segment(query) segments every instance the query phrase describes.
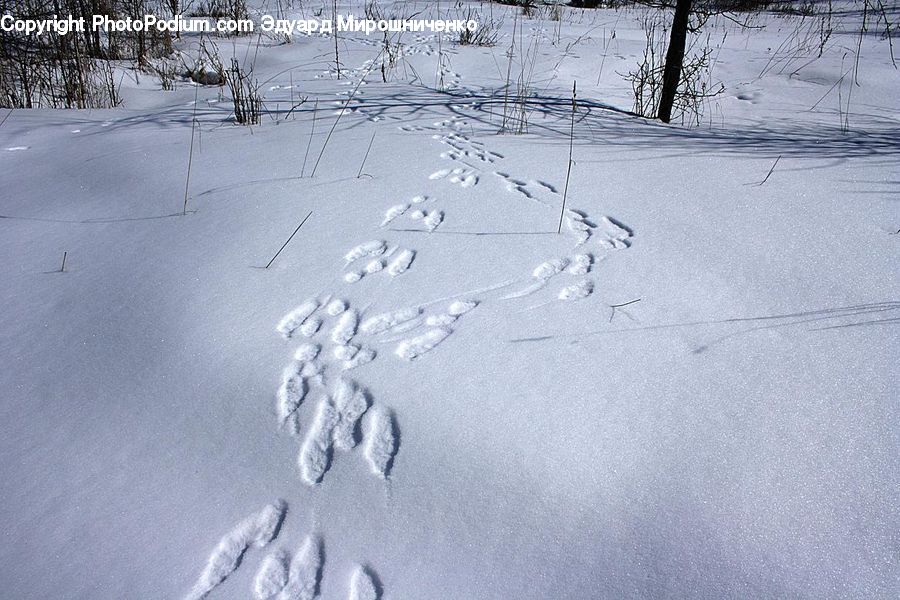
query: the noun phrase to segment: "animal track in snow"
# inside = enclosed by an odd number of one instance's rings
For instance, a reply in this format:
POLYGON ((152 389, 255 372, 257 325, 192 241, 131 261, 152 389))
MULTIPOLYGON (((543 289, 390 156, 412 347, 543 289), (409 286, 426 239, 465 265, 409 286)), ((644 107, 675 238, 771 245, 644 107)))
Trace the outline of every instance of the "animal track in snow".
POLYGON ((360 565, 356 568, 351 576, 349 600, 379 600, 380 595, 379 591, 379 587, 376 583, 376 579, 371 570, 360 565))
POLYGON ((382 240, 374 240, 360 244, 351 249, 344 257, 347 263, 351 263, 361 258, 381 255, 385 252, 387 247, 385 242, 382 240))
POLYGON ((607 246, 616 249, 624 249, 630 247, 631 243, 630 240, 633 236, 632 230, 621 223, 610 217, 604 216, 602 220, 606 236, 604 241, 607 246))
POLYGON ((339 420, 339 416, 327 397, 320 401, 314 421, 301 448, 298 461, 303 479, 310 485, 314 485, 320 482, 329 467, 332 456, 332 432, 339 420))
POLYGON ((410 208, 410 204, 401 204, 390 207, 386 212, 383 220, 381 224, 382 227, 386 226, 394 220, 402 215, 410 208))
POLYGON ((423 218, 423 222, 428 230, 429 232, 433 232, 443 221, 444 215, 442 211, 436 210, 432 210, 427 213, 423 218))
POLYGON ((456 322, 459 317, 465 314, 477 306, 478 302, 473 300, 467 301, 455 301, 447 308, 447 312, 443 314, 429 316, 426 320, 426 325, 433 327, 446 327, 456 322))
POLYGON ((295 360, 283 371, 282 382, 277 393, 277 409, 279 424, 285 427, 292 433, 296 434, 300 428, 297 416, 297 410, 302 403, 307 392, 307 386, 306 381, 302 374, 303 363, 295 360))
POLYGON ((559 195, 555 187, 545 182, 537 180, 524 180, 512 177, 511 175, 503 172, 498 171, 493 173, 504 182, 506 188, 509 192, 518 193, 526 198, 542 202, 538 196, 539 192, 543 190, 552 194, 559 195))
POLYGON ((567 210, 565 216, 567 228, 576 236, 577 241, 576 245, 581 245, 589 240, 595 227, 594 225, 586 220, 586 215, 576 210, 567 210))
POLYGON ((294 354, 294 361, 306 362, 315 360, 322 348, 317 344, 303 344, 297 348, 294 354))
POLYGON ((286 510, 286 503, 282 500, 278 500, 242 521, 223 537, 208 559, 207 564, 187 598, 202 599, 237 569, 245 552, 251 546, 259 548, 265 547, 277 535, 286 510))
POLYGON ((307 536, 299 549, 290 563, 288 574, 288 580, 285 586, 278 595, 278 600, 312 600, 318 596, 323 566, 323 552, 321 539, 315 536, 307 536))
POLYGON ((405 360, 411 361, 429 352, 448 337, 452 332, 449 328, 441 327, 431 329, 421 335, 402 341, 396 348, 395 353, 401 358, 405 360))
POLYGON ((322 324, 322 320, 315 316, 310 316, 300 325, 299 329, 300 333, 306 337, 312 337, 318 332, 322 324))
POLYGON ((261 564, 254 581, 253 587, 255 600, 269 600, 281 592, 287 584, 289 575, 289 554, 283 550, 277 550, 266 557, 261 564))
MULTIPOLYGON (((261 560, 252 581, 251 595, 254 600, 313 600, 320 595, 325 559, 323 541, 319 535, 306 535, 292 558, 290 552, 283 548, 271 552, 261 560)), ((196 583, 186 597, 195 600, 205 598, 240 566, 248 549, 252 547, 263 548, 279 535, 288 505, 282 500, 278 500, 243 520, 224 536, 210 556, 204 570, 196 583)), ((382 592, 381 582, 370 566, 357 565, 352 572, 349 582, 349 598, 356 600, 377 600, 382 592)))
POLYGON ((396 257, 391 260, 387 267, 388 273, 393 277, 400 275, 408 270, 415 256, 415 251, 404 249, 399 252, 396 257))
POLYGON ((473 309, 478 305, 478 302, 474 300, 467 300, 463 301, 453 301, 448 308, 448 314, 455 316, 460 316, 467 313, 473 309))
MULTIPOLYGON (((386 269, 390 277, 395 277, 405 272, 410 267, 416 251, 394 247, 388 250, 385 242, 379 242, 380 246, 369 243, 359 246, 349 253, 345 258, 354 257, 354 261, 362 257, 360 248, 366 245, 366 251, 377 250, 376 258, 372 259, 362 268, 349 271, 344 274, 343 278, 346 283, 353 284, 368 276, 378 273, 386 269)), ((438 226, 443 217, 443 213, 437 212, 428 222, 433 229, 438 226)), ((352 262, 348 260, 348 265, 352 262)))
POLYGON ((586 253, 584 254, 578 254, 572 257, 572 259, 566 270, 569 274, 576 275, 584 275, 590 272, 593 261, 593 258, 591 254, 586 253))
POLYGON ((372 472, 382 478, 389 477, 393 461, 397 448, 397 432, 392 414, 387 410, 379 406, 375 406, 369 411, 368 426, 365 438, 365 455, 371 467, 372 472))
POLYGON ((346 310, 348 306, 347 302, 341 299, 332 299, 326 307, 326 312, 331 316, 338 316, 346 310))
POLYGON ((345 361, 353 358, 357 354, 360 349, 360 346, 356 346, 352 345, 340 346, 335 346, 333 353, 334 358, 345 361))
POLYGON ((446 179, 452 183, 457 184, 465 188, 477 185, 479 178, 475 171, 470 169, 458 168, 452 169, 442 169, 432 173, 429 177, 430 180, 446 179))
POLYGON ((398 205, 388 210, 382 224, 384 226, 392 222, 400 216, 405 214, 408 219, 412 221, 421 222, 429 232, 432 232, 440 226, 444 219, 444 212, 436 209, 426 210, 422 208, 417 208, 410 210, 412 206, 433 201, 433 198, 425 196, 415 196, 409 205, 398 205))
POLYGON ((588 219, 587 215, 581 211, 570 209, 566 211, 566 227, 576 236, 577 241, 576 245, 582 245, 592 238, 597 237, 600 248, 608 250, 620 250, 630 247, 633 232, 630 228, 610 217, 604 216, 599 224, 594 223, 588 219))
MULTIPOLYGON (((592 222, 584 212, 570 208, 565 215, 567 225, 570 231, 576 234, 576 247, 582 246, 592 241, 591 252, 583 251, 568 258, 556 258, 543 262, 535 268, 532 274, 534 281, 522 289, 504 297, 505 300, 527 296, 543 288, 550 279, 562 273, 574 276, 584 276, 590 274, 596 260, 604 260, 610 251, 629 248, 633 234, 630 228, 610 217, 603 217, 599 223, 592 222)), ((574 300, 584 298, 592 294, 596 283, 585 277, 572 284, 564 285, 557 295, 559 300, 574 300)))
POLYGON ((350 370, 367 364, 375 359, 377 355, 375 351, 369 348, 363 347, 350 359, 344 361, 341 365, 342 370, 350 370))
POLYGON ((426 318, 426 325, 430 327, 446 327, 453 324, 457 319, 455 316, 447 314, 443 314, 439 315, 432 315, 426 318))
POLYGON ((372 335, 386 332, 404 323, 417 318, 421 313, 421 309, 417 307, 410 307, 386 313, 383 313, 369 318, 363 322, 360 328, 362 332, 372 335))
POLYGON ((569 266, 569 260, 564 258, 554 258, 541 263, 533 270, 532 275, 533 281, 524 288, 516 292, 506 295, 501 299, 508 300, 528 296, 544 288, 549 280, 560 273, 569 266))
POLYGON ((492 163, 497 159, 504 158, 501 154, 487 150, 480 143, 471 141, 465 136, 454 133, 431 136, 441 143, 450 147, 450 150, 441 154, 441 157, 456 161, 465 158, 473 158, 486 163, 492 163))
POLYGON ((463 119, 458 119, 454 118, 436 122, 432 126, 412 125, 399 126, 398 129, 408 132, 439 131, 450 129, 456 131, 462 130, 465 122, 463 119))
POLYGON ((357 432, 359 420, 369 407, 370 401, 366 392, 354 382, 342 378, 337 381, 331 398, 325 395, 320 402, 313 423, 308 431, 298 457, 298 461, 303 479, 312 486, 320 482, 329 468, 334 448, 345 451, 353 449, 357 443, 357 432))
POLYGON ((383 270, 385 266, 385 262, 380 259, 376 259, 371 261, 366 265, 365 270, 366 274, 372 274, 377 273, 383 270))
POLYGON ((302 325, 304 321, 316 311, 319 307, 319 302, 315 299, 308 299, 295 309, 286 315, 279 323, 276 328, 279 333, 285 338, 290 338, 297 329, 302 325))
MULTIPOLYGON (((288 315, 279 329, 284 333, 293 330, 302 319, 304 324, 310 322, 312 308, 321 309, 322 319, 317 318, 316 331, 312 336, 318 338, 320 326, 328 319, 330 329, 325 338, 329 346, 326 353, 320 344, 313 341, 299 345, 294 351, 292 361, 284 368, 276 397, 278 424, 294 435, 304 433, 297 459, 303 480, 312 485, 318 483, 330 467, 333 450, 350 450, 357 445, 360 435, 358 428, 361 417, 368 409, 371 402, 366 391, 356 383, 342 378, 340 373, 366 365, 377 357, 377 352, 363 342, 355 341, 358 336, 369 336, 402 331, 405 324, 418 325, 421 308, 415 307, 386 312, 363 319, 359 311, 343 299, 329 296, 324 300, 312 299, 288 315), (324 387, 327 371, 330 379, 335 382, 331 393, 320 400, 309 417, 310 424, 303 433, 300 426, 301 408, 314 387, 324 387)), ((399 274, 409 266, 414 255, 413 251, 400 251, 385 268, 399 274)))
MULTIPOLYGON (((413 360, 430 351, 452 333, 451 325, 478 305, 477 300, 457 300, 450 303, 445 312, 439 314, 423 315, 423 307, 416 305, 379 314, 366 319, 359 329, 362 334, 373 336, 392 334, 403 334, 426 326, 426 332, 406 338, 400 338, 394 354, 406 360, 413 360)), ((387 342, 396 342, 398 338, 394 339, 387 342)))
POLYGON ((335 344, 342 345, 348 344, 355 334, 358 323, 359 316, 357 311, 351 308, 342 313, 338 319, 337 323, 332 331, 331 336, 332 340, 335 344))
POLYGON ((562 258, 555 258, 542 263, 535 268, 532 274, 534 278, 546 281, 563 271, 567 267, 569 263, 568 259, 562 258))
POLYGON ((584 298, 590 295, 593 291, 593 283, 589 280, 584 279, 575 284, 564 287, 559 293, 558 298, 561 300, 574 300, 584 298))
POLYGON ((338 415, 338 421, 334 428, 333 435, 335 446, 341 450, 350 450, 356 446, 356 430, 359 419, 369 409, 369 400, 365 392, 352 382, 342 379, 337 383, 333 402, 338 415))

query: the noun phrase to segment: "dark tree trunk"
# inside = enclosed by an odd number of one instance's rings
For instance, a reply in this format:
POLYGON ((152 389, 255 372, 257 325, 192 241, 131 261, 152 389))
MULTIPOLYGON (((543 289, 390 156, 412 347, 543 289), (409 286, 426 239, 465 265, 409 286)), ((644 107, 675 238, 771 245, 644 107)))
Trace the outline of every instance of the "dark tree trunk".
POLYGON ((677 0, 669 44, 666 55, 663 78, 663 85, 660 98, 658 117, 661 121, 668 123, 671 119, 672 110, 681 75, 685 49, 689 17, 692 0, 677 0))

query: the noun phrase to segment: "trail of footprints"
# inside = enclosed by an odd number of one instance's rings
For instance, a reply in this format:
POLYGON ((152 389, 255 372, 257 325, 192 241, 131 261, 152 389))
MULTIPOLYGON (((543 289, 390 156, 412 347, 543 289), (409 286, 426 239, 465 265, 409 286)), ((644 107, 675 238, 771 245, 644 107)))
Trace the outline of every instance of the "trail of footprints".
POLYGON ((566 211, 564 220, 568 230, 575 238, 575 252, 568 256, 550 258, 535 266, 528 284, 519 290, 503 297, 506 300, 528 296, 544 288, 559 277, 569 280, 563 283, 557 294, 559 300, 567 301, 583 299, 591 295, 595 288, 596 282, 588 276, 592 271, 595 263, 606 259, 610 253, 630 247, 633 233, 627 226, 609 217, 603 217, 599 223, 592 222, 584 212, 570 209, 566 211))
MULTIPOLYGON (((194 586, 186 596, 186 600, 202 600, 223 582, 243 563, 256 558, 256 554, 275 540, 279 534, 287 513, 287 502, 277 500, 241 521, 225 534, 210 554, 206 564, 194 586)), ((293 552, 283 547, 270 552, 260 560, 252 584, 251 597, 257 600, 313 600, 320 595, 324 562, 324 540, 316 534, 308 534, 293 552)), ((352 600, 378 600, 381 595, 381 584, 374 570, 369 565, 355 565, 347 578, 347 599, 352 600)))
MULTIPOLYGON (((411 221, 412 226, 419 222, 423 228, 429 232, 435 231, 444 221, 444 211, 429 207, 434 204, 434 198, 428 196, 420 195, 412 198, 410 202, 391 206, 385 213, 380 227, 385 227, 392 223, 396 224, 402 216, 404 220, 411 221)), ((415 255, 414 251, 406 251, 410 262, 415 255)))
MULTIPOLYGON (((349 452, 362 443, 364 456, 373 475, 389 478, 399 433, 395 417, 390 409, 374 402, 367 389, 348 376, 347 372, 372 362, 378 357, 378 346, 394 344, 394 354, 403 360, 412 361, 428 353, 449 336, 456 321, 478 305, 476 300, 449 300, 443 310, 428 310, 423 306, 414 305, 371 315, 351 305, 348 301, 330 295, 307 299, 282 318, 275 329, 286 339, 308 338, 295 348, 292 359, 284 369, 276 397, 277 424, 291 434, 302 438, 298 453, 297 463, 302 480, 311 486, 320 483, 329 469, 336 451, 349 452), (319 395, 314 412, 302 423, 300 408, 314 391, 319 395)), ((386 243, 381 240, 360 244, 349 251, 344 258, 351 264, 385 252, 386 243)), ((390 265, 399 264, 408 269, 409 260, 395 262, 404 255, 400 251, 390 265)))
MULTIPOLYGON (((385 345, 393 345, 393 353, 402 360, 414 361, 434 350, 450 336, 458 321, 478 305, 478 299, 460 297, 449 301, 436 312, 423 305, 412 305, 372 315, 369 307, 356 307, 332 291, 306 300, 282 318, 276 329, 286 339, 309 338, 295 349, 292 361, 285 367, 277 394, 278 424, 291 434, 302 438, 297 459, 301 477, 308 485, 316 485, 325 477, 336 452, 351 452, 362 440, 369 469, 379 477, 388 478, 397 444, 398 426, 390 409, 374 402, 366 389, 348 376, 348 372, 375 361, 385 345), (313 390, 319 397, 314 411, 301 423, 300 407, 313 390)), ((630 247, 631 229, 606 216, 596 223, 583 212, 571 209, 565 213, 565 225, 575 242, 575 249, 570 256, 552 257, 535 266, 524 286, 502 298, 508 300, 528 296, 562 279, 555 296, 562 301, 576 301, 592 295, 597 284, 591 275, 595 263, 604 260, 610 252, 630 247)), ((372 277, 396 279, 415 265, 416 251, 380 238, 357 243, 344 254, 343 283, 354 284, 372 277)), ((387 208, 379 227, 384 228, 403 220, 419 223, 427 232, 433 232, 444 222, 444 211, 431 207, 435 199, 423 195, 387 208)), ((454 148, 479 152, 484 163, 501 157, 456 133, 438 139, 454 143, 454 148)), ((500 173, 521 191, 528 183, 500 173)), ((459 129, 459 121, 447 120, 435 126, 459 129)), ((556 195, 554 186, 543 182, 530 183, 556 195)), ((454 170, 442 170, 430 178, 451 176, 454 170)))
MULTIPOLYGON (((456 326, 485 300, 463 294, 445 301, 411 305, 375 313, 369 305, 354 305, 335 289, 305 300, 281 319, 275 329, 286 340, 296 342, 275 395, 277 426, 298 439, 297 472, 303 483, 315 487, 323 481, 337 455, 360 452, 371 474, 389 481, 399 445, 400 430, 393 409, 374 399, 365 386, 350 376, 353 371, 376 361, 385 347, 391 348, 396 359, 413 362, 432 352, 452 335, 456 326)), ((551 257, 535 266, 530 274, 516 281, 523 283, 520 289, 499 298, 503 300, 526 297, 560 281, 554 292, 558 301, 576 301, 590 296, 598 285, 592 274, 596 265, 612 253, 629 247, 633 233, 627 226, 607 216, 595 222, 581 211, 569 210, 564 214, 566 230, 575 240, 571 255, 551 257)), ((293 553, 281 547, 261 559, 251 593, 258 600, 311 600, 319 595, 323 562, 323 540, 310 534, 293 553)), ((241 521, 220 540, 187 598, 201 599, 225 580, 244 560, 244 556, 268 545, 278 534, 288 506, 280 500, 241 521)), ((388 282, 406 273, 416 265, 416 251, 382 239, 372 239, 353 246, 343 255, 344 265, 337 281, 349 286, 376 277, 388 282)), ((486 165, 504 157, 463 136, 461 120, 451 119, 434 124, 436 128, 452 132, 433 137, 451 149, 441 156, 467 166, 433 172, 429 179, 447 179, 464 187, 478 184, 480 171, 467 163, 470 159, 486 165)), ((382 229, 402 223, 433 233, 446 218, 432 197, 422 195, 388 207, 378 227, 382 229)), ((348 599, 378 600, 382 587, 372 568, 359 564, 348 578, 348 599)), ((506 183, 508 190, 533 199, 540 192, 559 195, 553 186, 541 181, 523 181, 503 172, 493 173, 506 183)), ((418 132, 424 128, 401 128, 418 132)))

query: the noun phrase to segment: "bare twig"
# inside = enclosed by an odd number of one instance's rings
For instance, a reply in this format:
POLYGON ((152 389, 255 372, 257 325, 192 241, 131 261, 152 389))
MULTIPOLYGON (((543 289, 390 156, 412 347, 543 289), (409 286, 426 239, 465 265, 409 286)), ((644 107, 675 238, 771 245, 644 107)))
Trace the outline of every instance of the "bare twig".
POLYGON ((627 302, 608 306, 612 309, 609 319, 609 323, 612 321, 616 313, 616 309, 624 307, 641 301, 641 297, 627 302))
POLYGON ((756 184, 757 186, 761 186, 765 184, 774 171, 778 163, 782 157, 780 154, 775 161, 767 174, 763 180, 756 184))
POLYGON ((371 139, 359 169, 357 176, 357 179, 361 177, 364 166, 373 144, 377 131, 374 131, 371 139))
POLYGON ((189 197, 189 187, 192 164, 192 160, 194 143, 194 134, 196 122, 196 112, 198 99, 199 87, 199 82, 195 90, 195 98, 194 102, 191 126, 191 137, 189 153, 189 159, 187 169, 183 207, 182 216, 186 215, 186 211, 189 197))
POLYGON ((573 81, 572 103, 572 107, 570 131, 570 142, 567 169, 564 191, 559 220, 557 233, 560 234, 563 222, 567 199, 567 194, 572 164, 572 160, 574 139, 574 128, 576 108, 576 82, 573 81))
POLYGON ((301 179, 304 175, 306 165, 315 131, 316 120, 317 116, 318 99, 315 100, 314 108, 312 126, 308 143, 302 166, 301 173, 301 179))
POLYGON ((849 69, 848 71, 844 73, 814 105, 810 107, 809 111, 814 110, 838 85, 842 83, 843 79, 850 73, 849 69))
POLYGON ((267 270, 277 257, 284 249, 311 215, 313 211, 310 211, 280 248, 264 268, 267 270))

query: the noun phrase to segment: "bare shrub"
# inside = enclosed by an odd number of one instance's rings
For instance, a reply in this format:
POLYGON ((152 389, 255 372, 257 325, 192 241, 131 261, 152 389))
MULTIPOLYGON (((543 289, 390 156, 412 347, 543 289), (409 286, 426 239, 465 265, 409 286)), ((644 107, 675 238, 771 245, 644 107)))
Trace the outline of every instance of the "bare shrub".
POLYGON ((243 125, 252 125, 259 124, 261 113, 261 100, 258 83, 252 76, 252 70, 245 70, 236 58, 232 58, 230 67, 225 73, 225 80, 232 96, 235 121, 243 125))
POLYGON ((464 28, 459 32, 458 41, 459 45, 468 45, 486 47, 491 47, 495 45, 499 39, 502 20, 495 20, 487 18, 482 18, 481 14, 470 6, 463 15, 457 17, 458 19, 476 22, 478 25, 474 31, 464 28))
MULTIPOLYGON (((655 118, 658 114, 663 83, 667 42, 667 32, 663 13, 648 11, 641 16, 641 25, 645 35, 645 47, 641 61, 636 68, 623 76, 632 86, 634 98, 634 113, 649 118, 655 118)), ((699 124, 703 113, 704 103, 725 91, 724 85, 720 82, 713 83, 711 77, 714 49, 710 44, 710 37, 693 34, 686 50, 672 112, 674 118, 680 118, 681 122, 699 124)), ((700 23, 690 29, 695 32, 700 29, 700 23)))
MULTIPOLYGON (((72 31, 65 35, 49 32, 39 36, 12 32, 0 32, 0 105, 11 108, 98 108, 116 106, 121 102, 115 75, 118 64, 114 61, 134 61, 145 67, 151 59, 172 55, 171 36, 156 30, 101 33, 87 26, 83 32, 72 31)), ((11 14, 21 19, 45 19, 55 15, 83 18, 90 24, 93 14, 106 15, 115 19, 140 16, 149 12, 156 12, 161 7, 156 0, 7 0, 1 3, 4 14, 11 14)))

